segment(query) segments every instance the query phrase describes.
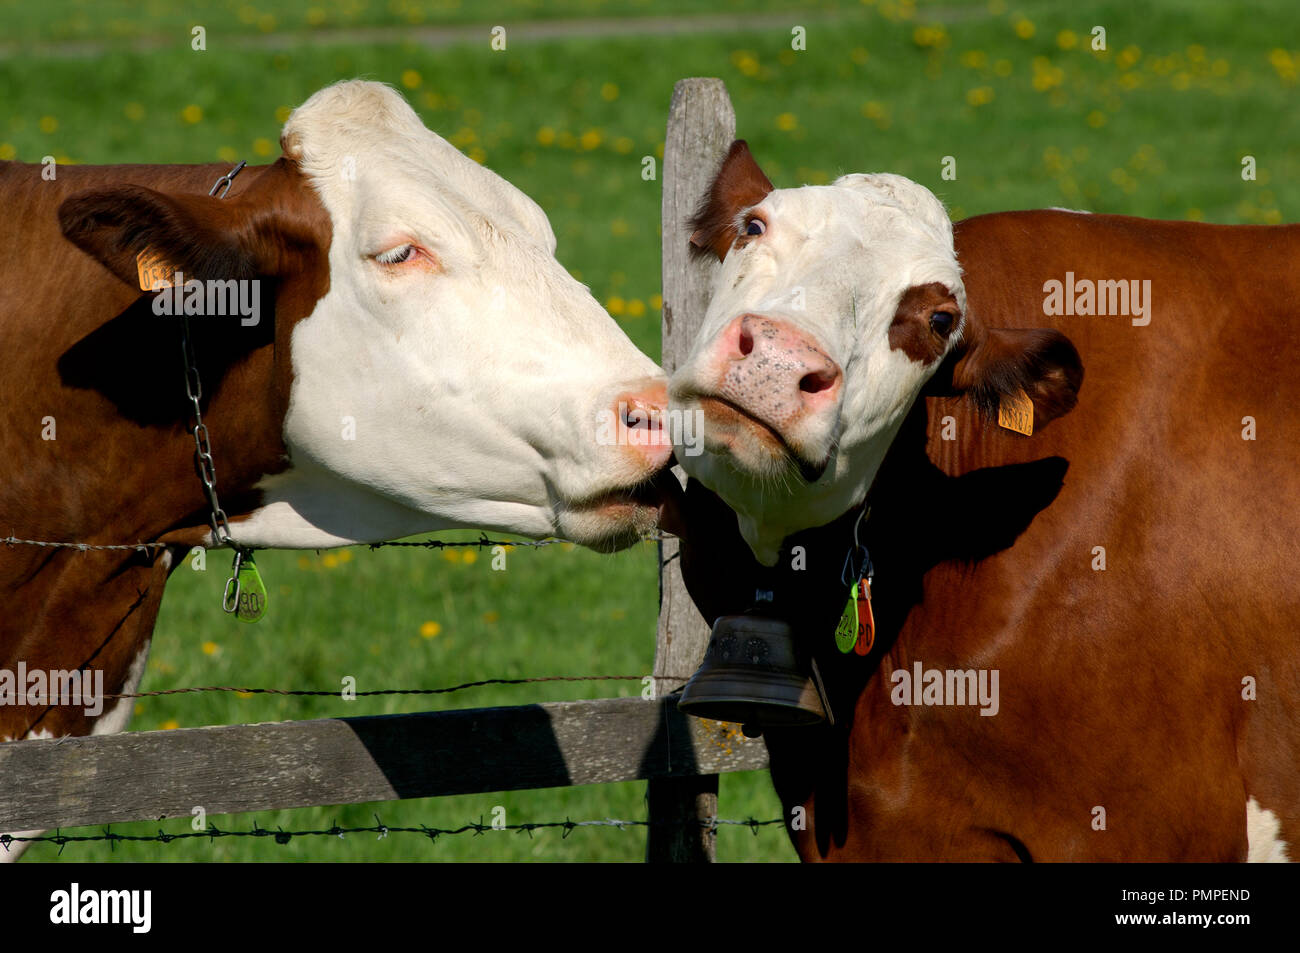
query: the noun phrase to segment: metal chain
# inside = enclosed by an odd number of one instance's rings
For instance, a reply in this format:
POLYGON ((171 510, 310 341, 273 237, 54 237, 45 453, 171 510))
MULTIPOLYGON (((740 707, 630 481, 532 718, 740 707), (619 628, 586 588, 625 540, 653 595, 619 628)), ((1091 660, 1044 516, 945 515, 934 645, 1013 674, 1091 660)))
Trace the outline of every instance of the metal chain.
POLYGON ((226 515, 220 504, 217 493, 215 465, 211 450, 208 427, 203 422, 200 403, 202 395, 201 383, 195 362, 190 336, 187 316, 182 313, 180 322, 187 397, 191 403, 194 422, 192 433, 194 438, 196 467, 205 491, 211 512, 210 521, 218 545, 235 546, 226 515))
MULTIPOLYGON (((217 494, 215 464, 212 454, 208 429, 202 420, 201 407, 202 388, 192 346, 187 312, 181 309, 180 320, 186 391, 192 406, 194 421, 192 432, 195 443, 195 464, 209 504, 210 520, 216 545, 232 547, 236 551, 230 575, 223 592, 222 607, 226 613, 234 613, 238 607, 240 591, 239 573, 242 564, 252 551, 236 543, 231 533, 227 516, 220 504, 217 494)), ((210 190, 209 195, 224 198, 231 188, 233 180, 247 164, 241 160, 231 171, 217 180, 210 190)))

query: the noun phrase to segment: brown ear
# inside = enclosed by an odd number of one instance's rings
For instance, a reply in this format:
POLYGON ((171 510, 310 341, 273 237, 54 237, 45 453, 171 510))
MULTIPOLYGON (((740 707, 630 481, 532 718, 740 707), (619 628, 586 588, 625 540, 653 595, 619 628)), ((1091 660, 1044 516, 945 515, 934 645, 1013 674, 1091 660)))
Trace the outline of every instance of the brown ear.
POLYGON ((965 395, 973 402, 978 412, 987 419, 996 419, 1001 399, 1024 392, 1034 405, 1034 431, 1074 409, 1083 376, 1083 366, 1077 350, 1066 336, 1053 329, 1026 329, 986 328, 976 322, 968 322, 965 339, 927 386, 927 393, 939 396, 965 395))
POLYGON ((173 269, 200 280, 250 279, 275 272, 273 242, 267 241, 268 216, 254 216, 241 202, 200 195, 162 193, 139 185, 81 192, 66 199, 57 210, 63 235, 133 288, 138 286, 137 256, 148 250, 173 269))
POLYGON ((739 215, 746 209, 759 203, 774 187, 753 158, 745 140, 736 140, 732 144, 709 190, 690 223, 694 230, 690 240, 694 251, 701 253, 713 252, 722 261, 737 237, 736 225, 739 215))

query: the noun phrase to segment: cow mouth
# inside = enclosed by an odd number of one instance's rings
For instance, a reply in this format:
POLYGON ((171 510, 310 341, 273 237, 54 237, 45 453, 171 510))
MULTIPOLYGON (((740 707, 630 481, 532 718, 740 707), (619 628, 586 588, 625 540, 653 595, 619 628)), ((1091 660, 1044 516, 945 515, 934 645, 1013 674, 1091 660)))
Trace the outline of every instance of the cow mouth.
POLYGON ((681 503, 684 493, 680 484, 669 468, 665 467, 650 478, 634 486, 607 491, 562 506, 558 520, 562 533, 575 542, 602 553, 615 552, 629 547, 657 529, 677 533, 681 530, 681 503))
MULTIPOLYGON (((830 460, 829 456, 819 461, 810 460, 807 456, 791 445, 777 428, 745 408, 721 396, 710 394, 691 395, 707 418, 726 426, 746 429, 770 450, 786 459, 807 483, 815 483, 827 470, 830 460)), ((723 449, 735 458, 734 451, 723 449)))

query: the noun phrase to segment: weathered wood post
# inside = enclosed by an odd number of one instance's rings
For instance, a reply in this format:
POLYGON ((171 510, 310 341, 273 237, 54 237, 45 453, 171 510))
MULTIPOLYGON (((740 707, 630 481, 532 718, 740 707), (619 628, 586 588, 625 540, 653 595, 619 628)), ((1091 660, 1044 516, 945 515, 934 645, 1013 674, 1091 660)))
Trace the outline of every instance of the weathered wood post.
MULTIPOLYGON (((690 219, 735 136, 735 115, 723 81, 715 78, 689 78, 676 82, 669 111, 662 167, 662 365, 670 375, 689 352, 707 309, 709 282, 708 262, 689 256, 690 219)), ((717 815, 718 775, 655 779, 648 784, 648 816, 652 822, 647 839, 647 862, 712 862, 715 857, 715 833, 685 822, 709 819, 717 815)), ((703 656, 710 630, 689 597, 680 573, 676 541, 660 542, 660 608, 654 673, 657 698, 680 683, 667 678, 693 672, 703 656)))

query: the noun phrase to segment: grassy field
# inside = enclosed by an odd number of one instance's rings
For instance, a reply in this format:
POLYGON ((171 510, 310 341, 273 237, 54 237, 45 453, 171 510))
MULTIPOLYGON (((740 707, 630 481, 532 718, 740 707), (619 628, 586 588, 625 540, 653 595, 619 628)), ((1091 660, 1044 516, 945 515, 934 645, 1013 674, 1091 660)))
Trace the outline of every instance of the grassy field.
MULTIPOLYGON (((907 4, 615 2, 495 3, 338 2, 137 4, 0 2, 0 158, 89 162, 270 161, 287 111, 325 83, 358 75, 389 82, 405 93, 429 126, 533 195, 552 217, 562 259, 651 356, 659 353, 659 184, 641 179, 642 156, 661 156, 664 116, 674 80, 695 74, 724 77, 736 107, 739 129, 777 186, 827 182, 845 171, 887 170, 911 176, 939 193, 955 218, 989 211, 1050 205, 1230 223, 1294 221, 1300 165, 1300 127, 1290 121, 1300 70, 1291 0, 1267 0, 1236 11, 1216 2, 907 4), (488 27, 544 19, 574 20, 565 36, 489 49, 488 27), (709 15, 710 26, 679 35, 641 24, 635 36, 606 28, 625 17, 688 16, 709 15), (482 38, 443 42, 425 31, 439 25, 482 24, 482 38), (757 27, 741 11, 791 11, 787 25, 757 27), (207 51, 190 50, 193 24, 207 28, 207 51), (806 51, 791 49, 792 26, 807 26, 806 51), (1105 27, 1106 50, 1092 50, 1094 26, 1105 27), (1257 178, 1242 180, 1244 156, 1255 158, 1257 178), (363 27, 387 31, 363 42, 350 34, 363 27), (956 160, 956 179, 941 177, 945 155, 956 160)), ((651 668, 656 597, 654 548, 644 545, 612 558, 563 547, 514 551, 503 574, 468 553, 387 550, 259 554, 272 602, 269 618, 255 627, 236 625, 217 608, 225 561, 215 553, 206 572, 177 571, 164 602, 145 689, 217 684, 333 689, 350 673, 360 687, 434 687, 488 677, 645 673, 651 668)), ((134 847, 68 846, 64 860, 640 860, 645 840, 640 832, 591 829, 572 833, 464 835, 431 843, 417 837, 191 842, 134 847)), ((384 822, 453 828, 505 806, 508 822, 644 817, 644 785, 631 784, 210 818, 221 828, 311 828, 384 822)), ((206 695, 144 700, 137 709, 136 730, 631 694, 640 684, 608 682, 489 688, 439 698, 356 702, 206 695)), ((728 817, 776 818, 780 808, 764 775, 723 777, 720 813, 728 817)), ((779 829, 722 831, 718 855, 727 861, 790 860, 794 856, 779 829)), ((38 845, 30 859, 56 860, 56 849, 38 845)), ((114 828, 151 834, 159 823, 114 828)))

